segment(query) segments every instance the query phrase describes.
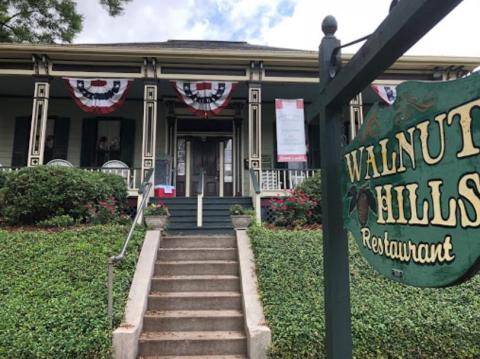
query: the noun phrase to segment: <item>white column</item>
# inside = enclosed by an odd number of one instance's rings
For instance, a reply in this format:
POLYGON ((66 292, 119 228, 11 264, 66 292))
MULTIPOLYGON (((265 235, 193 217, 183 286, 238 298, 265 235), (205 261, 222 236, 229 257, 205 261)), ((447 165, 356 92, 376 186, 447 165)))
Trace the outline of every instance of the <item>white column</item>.
POLYGON ((148 170, 154 169, 155 163, 156 141, 157 108, 157 83, 146 83, 144 86, 144 99, 143 122, 142 151, 142 182, 148 170))
POLYGON ((219 145, 219 197, 224 197, 224 162, 225 164, 224 155, 224 142, 220 140, 219 145))
POLYGON ((190 170, 191 162, 191 143, 190 141, 186 141, 186 149, 185 170, 185 196, 190 198, 191 194, 191 190, 190 186, 191 180, 191 174, 190 170))
POLYGON ((50 85, 48 81, 37 81, 35 84, 33 104, 32 112, 31 125, 29 145, 27 166, 37 166, 43 164, 46 130, 48 114, 49 91, 50 85))
MULTIPOLYGON (((261 110, 261 86, 258 84, 249 84, 249 98, 248 96, 249 103, 248 121, 249 125, 249 168, 254 170, 260 186, 261 186, 261 110)), ((255 190, 250 180, 250 193, 253 199, 256 213, 256 218, 259 223, 260 219, 261 209, 260 206, 260 196, 255 194, 255 190)))
POLYGON ((359 129, 363 123, 363 105, 362 94, 360 93, 350 101, 350 141, 354 139, 359 129))

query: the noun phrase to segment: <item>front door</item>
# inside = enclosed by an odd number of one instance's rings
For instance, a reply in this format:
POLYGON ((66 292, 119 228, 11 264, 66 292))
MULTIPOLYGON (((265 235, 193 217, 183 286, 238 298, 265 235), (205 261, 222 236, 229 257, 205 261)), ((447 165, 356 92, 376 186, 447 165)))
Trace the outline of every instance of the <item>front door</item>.
POLYGON ((216 138, 211 138, 207 137, 202 139, 198 138, 192 139, 191 146, 191 185, 192 193, 197 193, 198 184, 199 184, 201 176, 201 171, 203 168, 204 174, 204 196, 219 196, 219 140, 216 138))

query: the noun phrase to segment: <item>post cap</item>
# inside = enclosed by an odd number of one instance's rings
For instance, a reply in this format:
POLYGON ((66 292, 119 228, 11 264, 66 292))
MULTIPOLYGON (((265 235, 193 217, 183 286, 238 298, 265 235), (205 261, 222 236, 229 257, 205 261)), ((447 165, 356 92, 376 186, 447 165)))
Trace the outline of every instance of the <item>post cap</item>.
POLYGON ((334 16, 330 15, 329 15, 325 17, 322 23, 322 29, 323 33, 327 36, 330 35, 334 35, 337 30, 338 26, 337 27, 337 22, 334 16))

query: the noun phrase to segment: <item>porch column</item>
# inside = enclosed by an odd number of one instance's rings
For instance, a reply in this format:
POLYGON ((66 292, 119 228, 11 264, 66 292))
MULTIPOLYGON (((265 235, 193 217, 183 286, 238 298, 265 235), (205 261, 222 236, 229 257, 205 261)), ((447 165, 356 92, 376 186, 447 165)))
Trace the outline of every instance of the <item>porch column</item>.
MULTIPOLYGON (((249 83, 249 90, 248 98, 249 102, 249 113, 248 117, 249 129, 249 168, 254 170, 256 177, 260 184, 261 178, 261 85, 257 83, 249 83)), ((250 192, 254 201, 254 205, 256 212, 257 221, 260 221, 260 196, 256 195, 251 180, 250 182, 250 192)))
POLYGON ((358 130, 363 123, 363 106, 362 93, 361 92, 350 101, 350 139, 348 140, 353 140, 356 136, 358 130))
POLYGON ((142 157, 142 183, 148 170, 153 169, 155 165, 156 139, 157 108, 157 82, 146 82, 144 86, 144 101, 143 124, 142 157))
POLYGON ((233 150, 233 196, 242 196, 242 188, 244 172, 243 167, 242 137, 242 122, 240 117, 235 117, 233 123, 233 144, 232 142, 233 150))
POLYGON ((41 165, 43 164, 46 130, 48 114, 49 91, 50 85, 48 80, 39 80, 35 82, 33 103, 30 134, 27 166, 31 167, 41 165))

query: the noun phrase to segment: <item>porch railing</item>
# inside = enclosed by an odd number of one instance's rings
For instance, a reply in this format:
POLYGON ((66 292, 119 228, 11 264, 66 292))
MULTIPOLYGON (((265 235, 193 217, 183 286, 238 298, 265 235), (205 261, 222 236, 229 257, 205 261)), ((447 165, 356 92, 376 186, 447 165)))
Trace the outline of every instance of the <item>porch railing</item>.
MULTIPOLYGON (((85 167, 81 167, 82 170, 92 172, 99 172, 117 175, 122 177, 125 179, 128 191, 137 191, 140 189, 141 181, 141 168, 110 168, 90 167, 92 168, 85 167)), ((0 167, 0 172, 15 172, 25 167, 0 167)))
POLYGON ((285 191, 293 189, 307 178, 311 177, 318 173, 320 173, 320 169, 307 169, 303 170, 281 169, 263 169, 261 172, 261 183, 260 183, 262 191, 285 191))

